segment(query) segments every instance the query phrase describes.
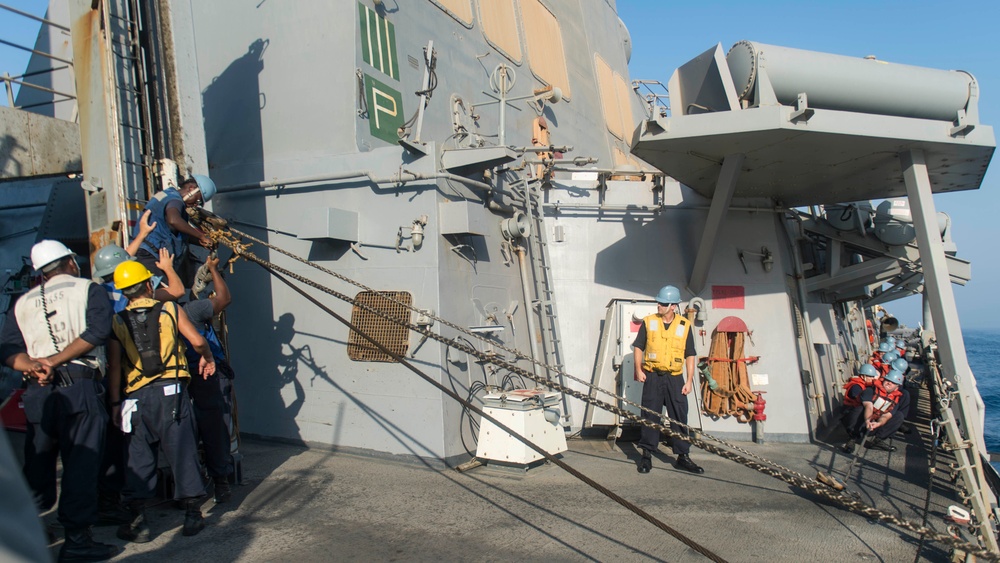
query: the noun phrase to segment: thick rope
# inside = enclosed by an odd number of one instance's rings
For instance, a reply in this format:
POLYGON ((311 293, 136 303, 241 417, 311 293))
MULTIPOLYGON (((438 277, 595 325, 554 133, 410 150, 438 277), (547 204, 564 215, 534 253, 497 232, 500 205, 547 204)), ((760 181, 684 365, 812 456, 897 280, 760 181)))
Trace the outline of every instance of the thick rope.
MULTIPOLYGON (((625 410, 550 380, 538 376, 493 354, 486 354, 472 347, 442 336, 424 327, 398 319, 382 311, 356 301, 351 297, 260 258, 247 250, 249 246, 226 236, 221 231, 214 231, 210 234, 216 240, 229 247, 241 257, 305 284, 391 322, 404 326, 415 332, 484 361, 499 366, 551 389, 565 394, 634 422, 657 430, 673 438, 687 441, 697 447, 738 463, 791 485, 829 500, 869 519, 888 523, 991 561, 1000 561, 1000 555, 984 548, 941 533, 865 504, 844 494, 835 494, 825 485, 811 478, 801 478, 798 472, 775 470, 775 464, 766 460, 760 463, 718 447, 703 440, 688 436, 661 424, 640 418, 625 410)), ((274 249, 301 262, 309 263, 280 249, 274 249)), ((339 279, 348 280, 339 274, 332 274, 339 279)), ((352 286, 365 287, 351 280, 352 286)))
MULTIPOLYGON (((464 327, 400 301, 391 296, 269 243, 232 227, 227 225, 225 227, 229 232, 284 255, 298 262, 318 270, 364 291, 375 293, 395 305, 403 307, 453 329, 466 336, 477 339, 493 347, 512 354, 518 359, 527 361, 557 375, 584 386, 591 391, 608 396, 621 403, 632 407, 663 422, 668 420, 662 412, 658 412, 570 374, 556 366, 550 365, 526 355, 522 351, 508 347, 485 335, 473 332, 464 327)), ((705 438, 784 472, 795 475, 805 481, 811 478, 790 468, 778 464, 751 451, 716 437, 704 434, 705 438)), ((252 246, 226 237, 223 231, 216 230, 225 223, 221 218, 213 218, 207 223, 212 227, 211 234, 216 241, 223 242, 238 254, 252 246)), ((693 429, 688 425, 673 420, 669 422, 689 432, 693 429)), ((400 319, 385 317, 398 323, 400 319)))
POLYGON ((724 559, 629 501, 618 495, 551 454, 544 449, 504 424, 455 392, 427 375, 404 358, 394 353, 349 321, 314 298, 269 267, 259 264, 277 279, 368 341, 383 353, 389 356, 439 390, 482 418, 490 422, 568 473, 675 538, 712 561, 723 563, 724 559))

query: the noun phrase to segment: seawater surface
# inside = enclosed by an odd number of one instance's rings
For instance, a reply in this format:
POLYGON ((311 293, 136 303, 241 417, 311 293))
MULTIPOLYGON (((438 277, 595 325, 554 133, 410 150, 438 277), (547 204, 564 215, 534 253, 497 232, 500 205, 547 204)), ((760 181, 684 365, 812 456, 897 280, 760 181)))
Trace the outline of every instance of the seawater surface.
POLYGON ((1000 328, 996 329, 966 329, 962 331, 966 347, 969 364, 976 378, 979 391, 986 406, 985 426, 984 431, 987 450, 991 452, 1000 452, 1000 328))

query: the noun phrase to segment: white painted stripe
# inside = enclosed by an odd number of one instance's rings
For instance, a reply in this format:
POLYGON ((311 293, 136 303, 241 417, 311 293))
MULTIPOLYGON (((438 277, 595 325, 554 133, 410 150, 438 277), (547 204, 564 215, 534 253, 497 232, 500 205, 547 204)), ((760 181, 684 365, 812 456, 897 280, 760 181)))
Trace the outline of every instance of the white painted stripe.
POLYGON ((393 74, 392 57, 392 51, 390 39, 389 27, 389 23, 387 19, 384 19, 385 25, 386 48, 386 52, 388 59, 388 65, 385 71, 389 76, 393 78, 398 78, 393 74))
MULTIPOLYGON (((384 67, 384 63, 382 49, 381 31, 381 27, 376 23, 376 34, 378 41, 379 64, 377 68, 385 73, 384 67)), ((373 62, 373 66, 375 66, 374 61, 373 62)))
POLYGON ((368 39, 368 60, 373 62, 372 39, 371 29, 370 22, 370 10, 365 6, 365 15, 366 31, 368 39))

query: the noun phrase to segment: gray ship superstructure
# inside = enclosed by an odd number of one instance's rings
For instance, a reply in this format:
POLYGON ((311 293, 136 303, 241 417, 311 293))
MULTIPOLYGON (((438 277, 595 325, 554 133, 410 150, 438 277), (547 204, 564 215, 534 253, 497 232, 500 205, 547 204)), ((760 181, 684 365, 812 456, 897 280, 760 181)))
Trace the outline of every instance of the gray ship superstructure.
MULTIPOLYGON (((66 141, 57 160, 49 143, 35 143, 8 154, 0 213, 18 213, 24 234, 0 253, 10 283, 31 243, 40 238, 68 239, 84 254, 129 234, 149 195, 191 173, 209 174, 220 188, 209 209, 234 228, 264 240, 249 249, 263 259, 571 389, 634 412, 642 388, 632 380, 631 345, 639 318, 656 310, 650 296, 666 283, 680 287, 700 358, 709 356, 721 322, 746 326, 745 358, 748 393, 766 392, 766 427, 746 403, 741 416, 703 413, 704 387, 690 395, 692 427, 725 440, 809 443, 835 425, 842 385, 871 352, 876 307, 910 294, 924 294, 926 330, 916 348, 929 359, 925 380, 943 382, 937 392, 951 407, 942 423, 951 443, 975 513, 983 520, 996 500, 985 483, 983 406, 966 359, 950 284, 969 280, 969 262, 959 259, 930 194, 978 188, 995 148, 992 128, 978 121, 978 87, 973 76, 742 42, 727 53, 711 48, 677 70, 666 89, 657 83, 629 79, 631 39, 612 2, 437 0, 420 1, 165 2, 54 3, 45 32, 72 38, 73 97, 23 88, 17 105, 45 96, 54 103, 2 113, 5 126, 26 143, 38 127, 66 141), (362 291, 278 252, 278 248, 377 291, 362 291), (518 349, 538 364, 515 357, 505 349, 518 349), (866 200, 889 198, 876 212, 866 200)), ((228 280, 235 299, 226 316, 227 341, 238 379, 239 429, 244 433, 300 443, 463 462, 475 451, 477 418, 249 261, 234 260, 228 280)), ((328 303, 450 389, 480 405, 487 391, 536 386, 518 375, 365 312, 328 303)), ((617 437, 635 421, 563 394, 547 406, 563 431, 617 437)), ((67 92, 63 73, 45 73, 49 90, 67 92)), ((981 522, 985 548, 997 549, 989 521, 981 522)))

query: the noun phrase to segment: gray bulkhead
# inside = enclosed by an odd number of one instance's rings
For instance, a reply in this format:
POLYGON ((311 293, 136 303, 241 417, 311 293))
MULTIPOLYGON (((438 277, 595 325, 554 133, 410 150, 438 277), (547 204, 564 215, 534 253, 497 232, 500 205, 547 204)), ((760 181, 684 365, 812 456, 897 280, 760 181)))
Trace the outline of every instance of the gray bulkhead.
MULTIPOLYGON (((574 209, 574 205, 597 204, 596 182, 562 181, 549 193, 550 202, 565 204, 549 222, 565 231, 563 242, 553 243, 552 254, 563 334, 574 335, 564 340, 568 372, 582 375, 593 371, 605 304, 614 298, 650 300, 659 287, 670 283, 680 288, 685 303, 694 297, 686 288, 709 202, 678 182, 666 181, 663 196, 666 208, 658 213, 609 210, 599 214, 591 209, 574 209)), ((693 326, 697 356, 708 356, 714 328, 727 316, 739 316, 753 333, 744 353, 762 358, 748 368, 750 374, 767 374, 767 385, 753 385, 752 389, 766 391, 767 436, 770 440, 808 442, 811 433, 800 372, 788 278, 792 271, 787 241, 767 201, 736 202, 723 223, 706 290, 700 295, 707 303, 707 320, 693 326), (720 308, 725 303, 711 299, 713 286, 742 286, 744 297, 742 309, 720 308), (765 272, 759 257, 748 256, 746 272, 739 259, 739 250, 759 252, 762 246, 772 250, 776 262, 771 272, 765 272), (750 207, 760 207, 762 211, 745 211, 750 207)), ((752 426, 729 417, 714 420, 699 413, 700 378, 695 376, 696 392, 689 395, 689 423, 717 437, 750 440, 752 426)), ((604 203, 609 207, 652 204, 651 184, 643 182, 608 182, 604 203)), ((582 405, 574 403, 580 409, 573 418, 583 417, 582 405)), ((623 378, 633 378, 632 372, 619 374, 623 378)), ((626 346, 636 336, 626 336, 626 346)))
MULTIPOLYGON (((430 2, 387 4, 380 12, 394 27, 397 70, 385 73, 364 61, 358 1, 249 4, 229 1, 194 4, 193 15, 210 173, 222 190, 213 202, 216 212, 239 221, 234 226, 380 290, 411 292, 414 304, 467 327, 487 323, 476 302, 506 310, 513 301, 523 302, 517 263, 505 263, 501 250, 500 215, 484 209, 479 193, 450 180, 373 183, 365 178, 323 181, 274 189, 227 192, 227 188, 260 182, 359 171, 387 179, 403 170, 430 175, 439 170, 435 150, 459 146, 452 127, 450 96, 459 95, 467 106, 489 100, 489 73, 502 62, 514 68, 518 78, 510 96, 525 96, 543 85, 531 73, 527 54, 513 63, 486 42, 477 16, 468 27, 430 2), (423 49, 431 39, 437 54, 437 87, 427 109, 421 139, 429 142, 430 156, 415 155, 370 133, 371 105, 364 117, 357 70, 400 93, 404 118, 414 115, 423 71, 423 49), (313 241, 262 231, 251 224, 298 235, 315 226, 313 219, 325 207, 357 214, 356 253, 343 232, 313 241), (396 252, 397 232, 422 214, 430 218, 420 250, 396 252), (472 232, 441 236, 439 209, 474 202, 465 212, 472 232)), ((254 266, 241 261, 230 279, 235 299, 228 316, 239 390, 241 430, 285 439, 431 457, 464 455, 460 407, 396 364, 350 362, 344 349, 348 331, 254 266)), ((604 3, 582 12, 575 2, 546 2, 561 24, 572 94, 566 101, 545 108, 554 143, 575 146, 567 158, 585 154, 608 164, 611 150, 594 81, 593 54, 597 50, 623 77, 628 75, 616 14, 604 3)), ((485 374, 483 366, 444 352, 443 346, 430 342, 420 347, 413 362, 462 394, 485 374)), ((522 101, 507 109, 506 142, 512 146, 530 146, 535 112, 522 101)), ((478 131, 488 145, 497 143, 497 104, 477 106, 478 131)), ((353 296, 357 290, 256 247, 260 255, 353 296)), ((516 311, 514 331, 508 325, 500 337, 506 345, 528 350, 524 302, 516 311)), ((342 314, 350 311, 332 298, 322 298, 342 314)), ((587 309, 595 320, 603 314, 601 303, 587 309)), ((592 365, 573 372, 588 374, 592 365)))

